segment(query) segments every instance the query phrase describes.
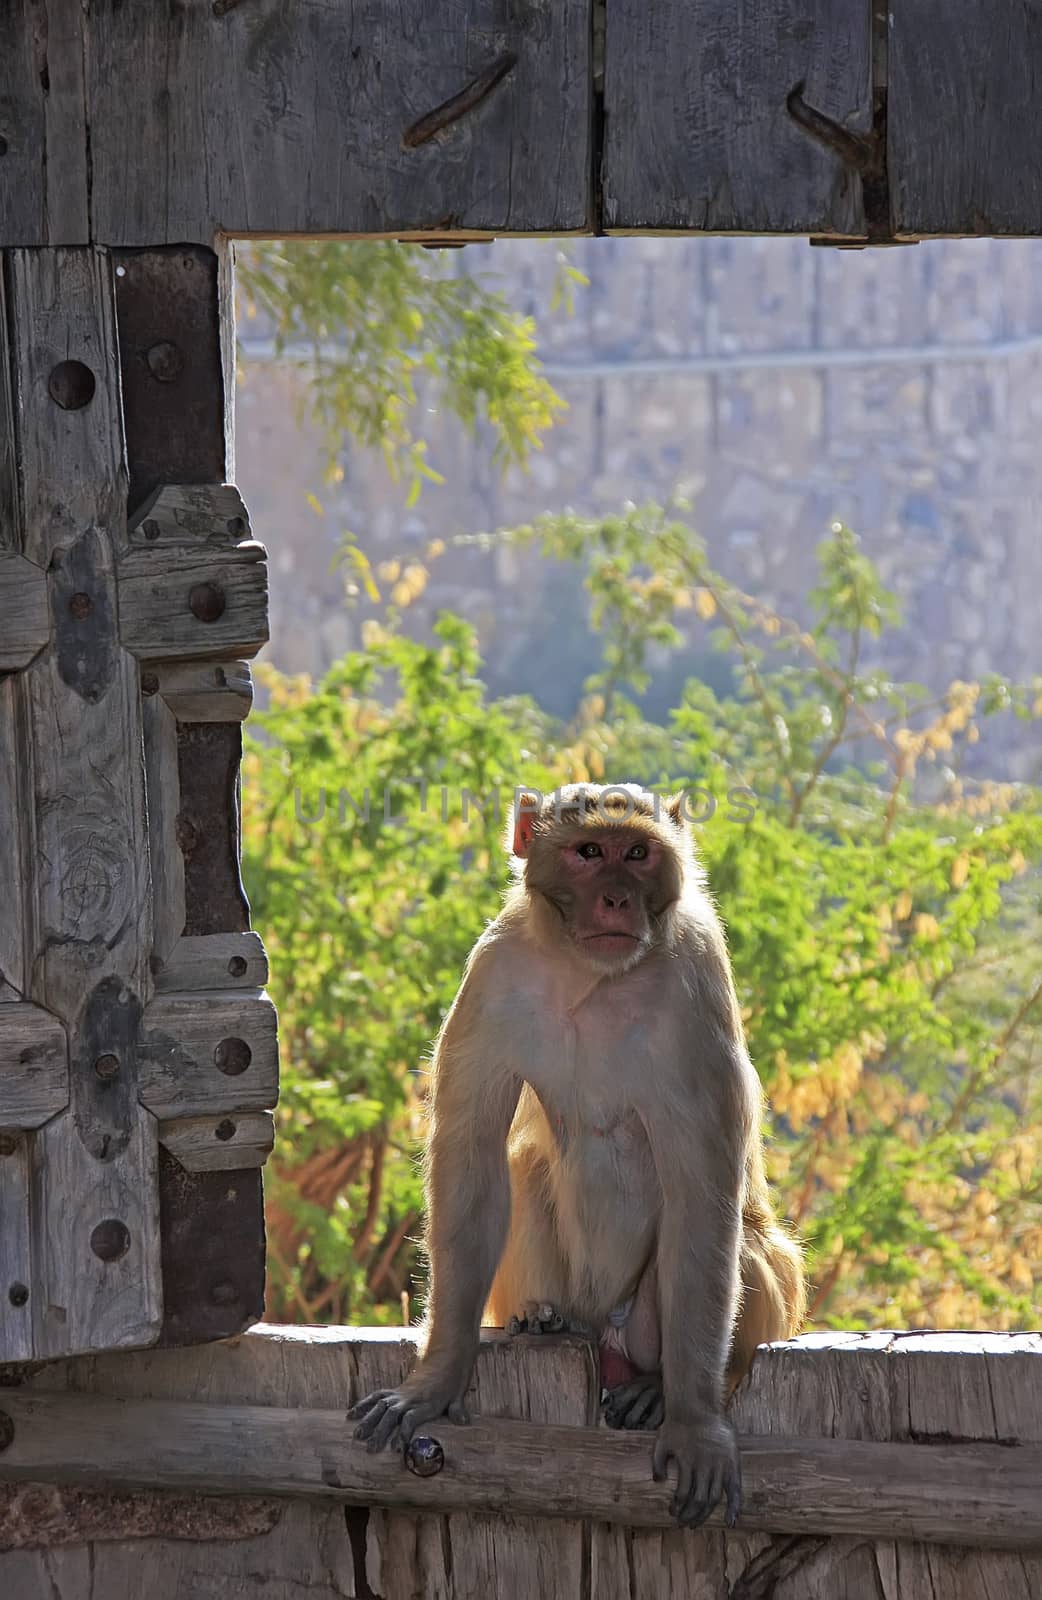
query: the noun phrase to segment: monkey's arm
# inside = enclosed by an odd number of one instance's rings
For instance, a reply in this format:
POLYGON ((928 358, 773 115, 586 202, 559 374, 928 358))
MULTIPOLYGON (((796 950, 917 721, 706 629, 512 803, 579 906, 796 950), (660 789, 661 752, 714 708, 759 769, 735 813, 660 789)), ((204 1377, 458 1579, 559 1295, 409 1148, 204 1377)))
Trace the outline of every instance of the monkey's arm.
POLYGON ((427 1149, 428 1244, 430 1260, 429 1335, 423 1357, 400 1389, 375 1393, 358 1402, 349 1415, 360 1420, 355 1436, 368 1439, 370 1449, 380 1449, 395 1436, 406 1444, 420 1424, 447 1413, 452 1421, 467 1421, 462 1402, 477 1355, 481 1317, 506 1240, 510 1214, 510 1188, 506 1142, 522 1084, 498 1059, 495 1029, 482 1013, 482 954, 471 965, 441 1033, 434 1055, 432 1124, 427 1149))
POLYGON ((664 1477, 671 1459, 678 1470, 673 1512, 684 1525, 698 1526, 723 1496, 732 1523, 740 1509, 740 1469, 734 1432, 724 1413, 726 1367, 739 1298, 742 1201, 749 1145, 756 1123, 757 1087, 731 1000, 729 972, 723 973, 723 994, 715 982, 708 997, 704 990, 689 1019, 684 1056, 645 1119, 663 1197, 657 1250, 665 1417, 654 1449, 654 1475, 664 1477))

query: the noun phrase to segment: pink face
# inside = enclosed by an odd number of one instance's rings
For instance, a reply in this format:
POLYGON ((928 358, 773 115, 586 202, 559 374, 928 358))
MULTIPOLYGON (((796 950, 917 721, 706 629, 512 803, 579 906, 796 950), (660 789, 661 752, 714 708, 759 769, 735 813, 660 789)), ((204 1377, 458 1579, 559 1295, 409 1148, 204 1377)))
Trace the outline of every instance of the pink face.
POLYGON ((613 965, 636 958, 650 942, 651 926, 649 907, 656 900, 663 849, 656 840, 636 829, 578 829, 573 840, 560 848, 559 859, 561 883, 571 903, 571 931, 581 950, 595 961, 613 965))

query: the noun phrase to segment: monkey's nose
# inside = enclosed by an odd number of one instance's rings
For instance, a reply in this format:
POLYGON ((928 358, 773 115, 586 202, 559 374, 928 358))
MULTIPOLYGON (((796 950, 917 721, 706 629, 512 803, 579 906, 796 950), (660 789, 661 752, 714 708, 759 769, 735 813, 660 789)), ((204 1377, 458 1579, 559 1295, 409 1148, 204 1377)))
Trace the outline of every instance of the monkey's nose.
POLYGON ((602 896, 602 900, 605 907, 611 909, 624 909, 628 907, 629 903, 629 897, 628 893, 615 891, 613 892, 604 892, 602 896))

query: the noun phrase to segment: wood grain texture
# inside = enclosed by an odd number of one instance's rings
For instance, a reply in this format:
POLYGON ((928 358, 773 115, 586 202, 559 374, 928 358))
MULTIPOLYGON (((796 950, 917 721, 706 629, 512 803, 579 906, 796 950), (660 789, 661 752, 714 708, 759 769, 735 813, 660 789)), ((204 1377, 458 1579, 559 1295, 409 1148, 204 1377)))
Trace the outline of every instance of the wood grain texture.
POLYGON ((84 10, 79 0, 9 0, 0 10, 0 129, 5 142, 0 185, 0 245, 70 245, 87 243, 89 235, 84 50, 81 28, 84 10))
POLYGON ((247 661, 143 662, 142 675, 152 674, 159 693, 180 722, 214 722, 243 721, 249 715, 253 700, 253 684, 251 671, 247 661))
POLYGON ((36 1132, 31 1145, 32 1323, 36 1356, 147 1343, 159 1333, 160 1282, 155 1122, 137 1105, 133 1039, 150 982, 151 907, 137 666, 119 646, 113 551, 123 533, 126 485, 111 263, 101 252, 86 250, 13 251, 7 260, 7 312, 15 396, 22 549, 47 575, 52 643, 18 678, 21 713, 18 765, 28 777, 33 911, 28 920, 28 997, 51 1013, 69 1033, 68 1107, 36 1132), (128 1229, 126 1250, 114 1248, 128 1229))
POLYGON ((0 680, 0 881, 7 886, 3 913, 0 917, 0 1003, 19 1000, 28 990, 28 962, 33 900, 30 881, 31 829, 31 809, 28 772, 16 753, 26 748, 25 701, 21 680, 12 677, 0 680))
POLYGON ((13 672, 27 665, 48 640, 50 631, 46 578, 42 570, 13 551, 0 546, 0 672, 13 672))
POLYGON ((27 509, 21 552, 46 571, 54 552, 92 527, 103 528, 110 542, 125 516, 126 479, 122 443, 122 419, 116 348, 111 262, 103 251, 86 250, 12 251, 8 259, 12 358, 20 403, 18 421, 23 503, 27 509), (90 403, 79 409, 61 409, 50 397, 47 383, 55 366, 70 359, 84 363, 94 375, 95 387, 90 403))
POLYGON ((185 937, 178 942, 167 960, 155 974, 156 993, 192 992, 200 990, 263 989, 268 980, 268 961, 260 936, 254 932, 185 937))
MULTIPOLYGON (((639 1526, 672 1527, 670 1486, 650 1477, 648 1435, 614 1435, 607 1430, 483 1418, 463 1427, 440 1423, 429 1430, 446 1451, 445 1476, 418 1478, 393 1451, 374 1454, 346 1426, 343 1410, 120 1399, 15 1391, 3 1403, 15 1430, 0 1466, 3 1477, 118 1487, 194 1488, 205 1492, 326 1497, 367 1505, 540 1517, 584 1517, 639 1526)), ((743 1528, 808 1535, 900 1536, 973 1547, 1023 1549, 1042 1543, 1042 1447, 968 1443, 894 1444, 776 1437, 743 1438, 743 1528)))
POLYGON ((727 0, 614 0, 607 12, 603 188, 604 226, 609 232, 641 229, 747 233, 805 233, 857 237, 865 230, 859 177, 794 123, 786 110, 787 95, 802 82, 806 101, 851 132, 868 132, 872 121, 870 7, 834 0, 748 0, 740 7, 727 0))
POLYGON ((26 1135, 0 1132, 0 1350, 8 1361, 28 1361, 33 1354, 31 1294, 33 1282, 30 1225, 29 1152, 26 1135))
POLYGON ((565 232, 590 224, 590 0, 455 0, 434 21, 426 0, 405 0, 390 11, 381 0, 298 0, 290 9, 271 0, 252 0, 217 19, 208 0, 176 7, 92 7, 89 56, 93 226, 97 237, 115 245, 152 245, 165 241, 211 242, 215 234, 355 234, 565 232), (426 114, 450 102, 507 53, 516 63, 480 103, 414 149, 403 137, 426 114), (165 153, 153 163, 141 161, 142 149, 165 153))
POLYGON ((263 1165, 274 1146, 274 1119, 269 1111, 225 1113, 209 1117, 194 1117, 160 1122, 159 1143, 189 1172, 230 1171, 263 1165))
POLYGON ((0 1012, 0 1128, 34 1129, 63 1109, 69 1102, 69 1068, 65 1028, 57 1019, 41 1008, 28 1003, 11 1003, 0 1012))
POLYGON ((968 0, 959 7, 957 27, 942 0, 917 0, 914 6, 895 6, 889 28, 888 161, 895 232, 907 235, 1038 235, 1042 230, 1042 189, 1036 157, 1039 96, 1042 92, 1042 15, 1035 6, 1014 0, 968 0))
MULTIPOLYGON (((162 484, 140 504, 128 522, 127 541, 129 545, 150 550, 163 545, 224 549, 233 547, 250 535, 249 515, 235 484, 190 484, 162 484)), ((179 351, 174 363, 174 378, 180 375, 182 357, 179 351)))
POLYGON ((142 1103, 162 1120, 273 1108, 278 1098, 277 1023, 275 1008, 265 994, 252 991, 214 991, 201 996, 164 994, 155 998, 143 1017, 137 1084, 142 1103))
POLYGON ((74 1111, 68 1110, 34 1134, 32 1187, 34 1292, 34 1354, 45 1359, 69 1352, 141 1347, 155 1341, 162 1321, 156 1121, 141 1106, 132 1107, 126 1141, 117 1155, 107 1160, 90 1159, 80 1140, 74 1111), (98 1228, 116 1222, 127 1229, 127 1249, 115 1259, 100 1259, 92 1245, 98 1228))
POLYGON ((125 647, 141 658, 217 657, 255 654, 268 639, 268 599, 266 550, 252 539, 225 550, 155 547, 134 548, 120 561, 120 634, 125 647), (213 615, 200 609, 195 597, 201 589, 216 593, 213 615))
POLYGON ((176 720, 171 708, 156 693, 142 698, 142 716, 148 820, 148 845, 153 897, 153 919, 151 964, 153 968, 167 960, 183 934, 186 916, 184 860, 178 841, 177 821, 180 808, 180 796, 176 720))

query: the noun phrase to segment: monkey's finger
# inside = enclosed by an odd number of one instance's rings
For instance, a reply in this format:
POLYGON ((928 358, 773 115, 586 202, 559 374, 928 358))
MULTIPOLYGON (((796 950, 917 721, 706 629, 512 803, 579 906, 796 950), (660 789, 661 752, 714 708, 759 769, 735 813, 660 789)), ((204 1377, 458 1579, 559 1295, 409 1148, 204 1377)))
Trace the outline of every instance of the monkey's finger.
POLYGON ((455 1401, 450 1404, 446 1413, 450 1421, 457 1424, 466 1425, 470 1423, 470 1415, 461 1401, 455 1401))
POLYGON ((673 1458, 663 1439, 659 1438, 654 1445, 652 1457, 652 1473, 654 1481, 661 1482, 666 1479, 669 1461, 673 1458))
POLYGON ((404 1447, 408 1446, 417 1428, 422 1424, 441 1414, 441 1409, 436 1403, 422 1402, 410 1406, 403 1411, 396 1433, 396 1441, 404 1447))
POLYGON ((368 1450, 374 1453, 384 1448, 396 1433, 402 1416, 407 1408, 407 1402, 403 1400, 390 1400, 385 1409, 376 1422, 368 1442, 368 1450))
POLYGON ((387 1398, 391 1391, 375 1391, 361 1398, 347 1411, 347 1420, 356 1420, 364 1417, 387 1398))
POLYGON ((647 1385, 641 1389, 627 1409, 624 1420, 624 1426, 629 1429, 638 1429, 656 1426, 648 1420, 656 1407, 661 1408, 661 1393, 656 1385, 647 1385))
POLYGON ((693 1473, 691 1467, 677 1457, 673 1457, 677 1466, 677 1482, 672 1504, 673 1515, 679 1520, 682 1516, 683 1510, 692 1495, 693 1483, 693 1473))
POLYGON ((527 1320, 516 1316, 512 1316, 507 1322, 505 1330, 508 1336, 517 1336, 526 1331, 527 1325, 527 1320))
POLYGON ((726 1519, 728 1527, 735 1527, 741 1511, 742 1497, 742 1479, 740 1461, 736 1461, 732 1466, 726 1480, 726 1519))

